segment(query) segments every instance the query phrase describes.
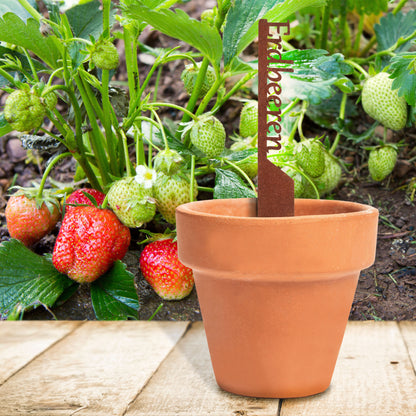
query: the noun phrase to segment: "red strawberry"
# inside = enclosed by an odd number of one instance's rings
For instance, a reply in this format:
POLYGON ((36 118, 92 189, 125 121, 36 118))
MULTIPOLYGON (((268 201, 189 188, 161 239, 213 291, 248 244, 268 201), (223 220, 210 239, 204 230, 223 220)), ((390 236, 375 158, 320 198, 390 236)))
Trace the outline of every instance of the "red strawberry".
POLYGON ((92 282, 109 270, 116 260, 121 260, 127 252, 130 242, 130 230, 120 222, 115 214, 110 209, 102 209, 92 206, 79 206, 70 210, 65 216, 56 241, 53 253, 53 263, 57 270, 67 275, 72 279, 80 283, 92 282))
POLYGON ((179 261, 177 251, 177 243, 170 239, 166 239, 153 242, 147 245, 142 252, 140 258, 140 268, 144 277, 162 299, 167 300, 179 300, 189 295, 193 288, 194 284, 193 273, 191 269, 185 266, 179 261))
POLYGON ((70 194, 66 200, 66 206, 65 213, 75 207, 69 204, 88 205, 93 207, 93 203, 91 201, 84 193, 87 193, 93 197, 97 203, 98 207, 102 204, 105 198, 105 194, 97 190, 88 188, 83 188, 77 190, 70 194))
POLYGON ((40 201, 35 198, 31 198, 19 192, 9 198, 5 213, 8 230, 11 237, 20 240, 25 246, 31 246, 53 230, 59 219, 60 215, 59 206, 58 202, 55 203, 40 201))

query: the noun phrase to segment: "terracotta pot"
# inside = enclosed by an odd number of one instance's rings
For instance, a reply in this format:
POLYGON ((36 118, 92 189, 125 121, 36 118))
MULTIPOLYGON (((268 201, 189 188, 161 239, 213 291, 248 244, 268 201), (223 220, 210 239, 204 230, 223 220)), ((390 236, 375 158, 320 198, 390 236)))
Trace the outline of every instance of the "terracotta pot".
POLYGON ((200 201, 185 204, 177 208, 177 223, 179 259, 193 271, 213 367, 217 383, 226 391, 249 396, 282 398, 306 396, 322 392, 329 386, 346 326, 360 271, 374 263, 377 233, 378 211, 372 207, 350 202, 326 200, 295 200, 295 217, 267 218, 256 217, 256 199, 232 199, 200 201))

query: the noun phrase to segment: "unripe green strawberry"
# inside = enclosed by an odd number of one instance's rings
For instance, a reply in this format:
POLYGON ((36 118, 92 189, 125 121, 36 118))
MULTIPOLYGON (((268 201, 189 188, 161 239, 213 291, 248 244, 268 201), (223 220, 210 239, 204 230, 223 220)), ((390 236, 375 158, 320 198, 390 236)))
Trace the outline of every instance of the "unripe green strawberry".
POLYGON ((225 144, 226 134, 225 130, 221 122, 216 117, 212 116, 204 116, 194 123, 190 131, 190 136, 192 144, 201 151, 209 158, 213 158, 218 156, 223 152, 225 144))
POLYGON ((382 72, 370 78, 364 84, 362 92, 362 104, 363 108, 368 115, 378 121, 386 127, 395 130, 399 130, 405 127, 407 116, 407 105, 404 97, 399 97, 397 89, 393 90, 392 87, 393 79, 389 79, 389 74, 385 72, 382 72))
POLYGON ((299 198, 303 195, 304 189, 304 185, 302 175, 295 170, 288 166, 284 166, 283 168, 282 166, 282 172, 283 171, 294 180, 294 196, 295 198, 299 198))
POLYGON ((143 185, 138 183, 134 177, 127 177, 116 182, 112 185, 108 194, 108 201, 109 205, 122 223, 129 227, 139 227, 153 219, 156 211, 156 205, 153 196, 152 188, 147 188, 143 185))
POLYGON ((205 9, 201 14, 201 21, 207 23, 208 25, 213 27, 215 23, 215 17, 216 13, 215 13, 214 9, 205 9))
POLYGON ((58 221, 60 216, 59 205, 57 201, 47 204, 41 201, 37 201, 36 198, 30 198, 22 192, 17 192, 15 195, 11 196, 6 206, 5 215, 10 236, 19 240, 26 246, 31 246, 53 230, 58 221))
MULTIPOLYGON (((181 176, 177 174, 170 176, 166 175, 162 172, 158 172, 157 177, 154 183, 153 188, 154 196, 157 202, 157 208, 167 222, 172 224, 176 224, 175 212, 177 207, 180 205, 191 201, 190 196, 190 178, 181 176)), ((193 184, 193 195, 195 199, 198 193, 196 180, 193 184)))
POLYGON ((258 128, 258 103, 254 100, 250 100, 244 105, 241 111, 240 117, 239 130, 241 136, 244 137, 253 136, 257 134, 258 128))
POLYGON ((395 148, 391 146, 388 145, 380 147, 371 150, 368 161, 368 166, 370 174, 373 180, 377 181, 381 181, 387 177, 393 170, 395 166, 397 159, 397 152, 395 148))
POLYGON ((39 128, 42 124, 46 115, 45 105, 44 105, 40 96, 35 91, 27 89, 14 90, 7 98, 4 109, 4 117, 14 130, 24 132, 39 128))
POLYGON ((105 39, 97 42, 93 47, 91 53, 91 60, 93 64, 97 67, 101 69, 108 70, 116 69, 119 64, 119 55, 117 49, 113 43, 109 39, 105 39))
POLYGON ((52 91, 42 97, 43 101, 43 102, 48 109, 53 111, 57 105, 58 99, 55 93, 55 92, 52 91))
POLYGON ((324 149, 321 143, 318 140, 310 139, 309 140, 305 140, 299 143, 296 148, 296 160, 298 164, 310 177, 314 178, 318 177, 324 173, 325 167, 325 162, 324 149))
POLYGON ((171 175, 177 172, 180 168, 184 161, 182 157, 176 150, 166 149, 159 152, 155 157, 153 163, 154 169, 158 172, 163 172, 164 174, 171 175))
POLYGON ((342 171, 341 167, 336 158, 332 156, 328 153, 324 151, 325 163, 325 169, 322 175, 316 178, 313 178, 313 182, 315 183, 318 190, 321 196, 330 192, 334 190, 338 185, 341 178, 342 171))
MULTIPOLYGON (((191 95, 196 82, 197 77, 201 66, 201 62, 198 62, 196 67, 193 63, 186 66, 181 75, 181 79, 183 82, 186 90, 189 95, 191 95)), ((208 66, 198 97, 201 98, 205 96, 210 89, 214 83, 216 79, 216 75, 214 69, 210 66, 208 66)))

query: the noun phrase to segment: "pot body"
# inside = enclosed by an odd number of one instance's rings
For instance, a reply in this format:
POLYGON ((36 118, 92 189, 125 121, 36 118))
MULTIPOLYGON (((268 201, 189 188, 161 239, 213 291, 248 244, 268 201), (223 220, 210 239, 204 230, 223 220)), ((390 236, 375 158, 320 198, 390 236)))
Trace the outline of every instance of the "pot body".
POLYGON ((295 200, 295 217, 275 218, 256 218, 256 199, 250 199, 199 201, 183 205, 177 208, 178 247, 180 260, 194 271, 195 281, 214 372, 218 384, 227 391, 248 396, 281 398, 306 396, 322 392, 329 386, 347 322, 360 271, 374 262, 377 233, 378 211, 370 206, 341 201, 295 200))

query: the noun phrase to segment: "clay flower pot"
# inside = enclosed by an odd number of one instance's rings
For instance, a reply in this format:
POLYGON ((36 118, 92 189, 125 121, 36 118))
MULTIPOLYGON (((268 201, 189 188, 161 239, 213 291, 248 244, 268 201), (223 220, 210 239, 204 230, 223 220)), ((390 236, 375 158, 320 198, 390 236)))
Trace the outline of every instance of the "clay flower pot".
POLYGON ((374 263, 377 233, 378 211, 372 207, 350 202, 327 200, 295 200, 295 217, 266 218, 256 217, 256 199, 234 199, 201 201, 185 204, 177 208, 177 223, 179 258, 184 264, 193 269, 198 296, 216 381, 225 390, 246 396, 283 398, 307 396, 322 392, 329 386, 346 326, 360 271, 374 263))

